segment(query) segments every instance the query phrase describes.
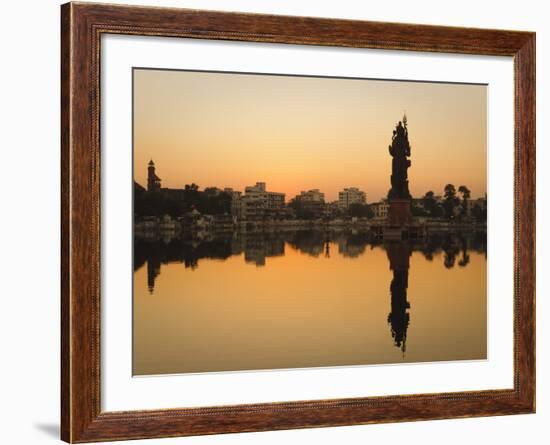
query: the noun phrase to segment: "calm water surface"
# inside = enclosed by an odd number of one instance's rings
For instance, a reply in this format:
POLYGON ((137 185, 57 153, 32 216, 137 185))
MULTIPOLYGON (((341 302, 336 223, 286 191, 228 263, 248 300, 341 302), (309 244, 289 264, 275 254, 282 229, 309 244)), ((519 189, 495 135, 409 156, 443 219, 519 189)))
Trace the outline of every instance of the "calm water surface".
POLYGON ((435 361, 485 359, 487 338, 486 289, 486 234, 449 234, 432 237, 425 243, 378 243, 365 233, 335 233, 304 231, 284 234, 229 234, 190 239, 162 239, 136 240, 134 264, 134 298, 133 375, 376 364, 435 361))

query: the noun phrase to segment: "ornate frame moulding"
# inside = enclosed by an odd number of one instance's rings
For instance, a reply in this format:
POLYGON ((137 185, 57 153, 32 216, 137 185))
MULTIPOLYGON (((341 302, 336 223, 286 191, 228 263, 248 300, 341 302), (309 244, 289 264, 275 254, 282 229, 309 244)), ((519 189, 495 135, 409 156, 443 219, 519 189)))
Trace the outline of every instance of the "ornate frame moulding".
POLYGON ((328 426, 529 413, 535 410, 535 34, 528 32, 461 28, 328 19, 83 3, 68 3, 61 6, 61 139, 62 159, 61 328, 62 332, 61 351, 61 437, 67 442, 85 442, 328 426), (123 412, 102 412, 100 401, 100 216, 100 78, 101 34, 117 34, 366 48, 507 56, 514 58, 515 122, 514 215, 514 389, 306 401, 123 412))

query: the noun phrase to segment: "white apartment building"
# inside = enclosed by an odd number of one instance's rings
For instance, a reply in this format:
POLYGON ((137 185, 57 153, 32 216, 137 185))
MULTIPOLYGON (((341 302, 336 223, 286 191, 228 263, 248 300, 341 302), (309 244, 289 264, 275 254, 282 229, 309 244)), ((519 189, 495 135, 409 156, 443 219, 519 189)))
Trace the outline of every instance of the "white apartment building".
POLYGON ((299 195, 297 195, 295 199, 299 200, 303 202, 324 202, 324 193, 320 192, 320 190, 318 189, 311 189, 313 190, 305 191, 301 191, 299 195))
POLYGON ((343 191, 339 192, 338 207, 342 210, 347 210, 351 204, 366 204, 366 193, 354 187, 346 188, 343 191))
POLYGON ((372 209, 375 218, 387 218, 389 209, 389 202, 385 201, 381 201, 374 203, 370 204, 370 208, 372 209))
POLYGON ((240 217, 246 220, 253 220, 276 217, 283 215, 285 210, 285 194, 276 192, 267 191, 265 182, 258 182, 253 186, 247 186, 243 195, 240 199, 241 205, 240 217))

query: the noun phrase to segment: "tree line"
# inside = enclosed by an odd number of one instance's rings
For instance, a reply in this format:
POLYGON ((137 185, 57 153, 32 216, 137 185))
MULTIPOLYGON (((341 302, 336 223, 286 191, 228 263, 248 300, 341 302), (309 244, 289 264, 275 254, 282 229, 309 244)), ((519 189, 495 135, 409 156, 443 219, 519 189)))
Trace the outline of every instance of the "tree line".
POLYGON ((193 183, 187 185, 182 189, 161 189, 160 191, 150 192, 139 186, 134 186, 134 215, 139 217, 146 216, 156 216, 169 215, 173 217, 177 217, 182 215, 195 209, 203 214, 219 215, 229 213, 231 209, 231 197, 228 193, 211 188, 207 188, 203 191, 199 191, 199 186, 193 183))
POLYGON ((447 184, 444 188, 444 192, 442 201, 438 202, 433 191, 428 191, 422 199, 422 208, 413 207, 413 216, 426 216, 436 218, 444 218, 449 220, 464 219, 467 215, 480 222, 486 221, 487 217, 487 212, 486 205, 483 207, 476 203, 470 210, 469 216, 468 213, 469 203, 471 196, 471 192, 467 186, 461 184, 457 190, 453 184, 447 184))

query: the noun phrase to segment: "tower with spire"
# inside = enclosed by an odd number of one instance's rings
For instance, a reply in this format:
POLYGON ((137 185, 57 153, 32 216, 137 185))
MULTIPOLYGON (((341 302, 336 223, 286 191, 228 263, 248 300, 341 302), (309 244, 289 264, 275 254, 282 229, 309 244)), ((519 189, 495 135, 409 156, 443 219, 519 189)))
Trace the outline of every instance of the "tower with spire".
POLYGON ((161 179, 156 175, 155 170, 155 165, 152 158, 148 164, 148 167, 147 190, 150 192, 159 191, 161 187, 161 179))

